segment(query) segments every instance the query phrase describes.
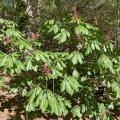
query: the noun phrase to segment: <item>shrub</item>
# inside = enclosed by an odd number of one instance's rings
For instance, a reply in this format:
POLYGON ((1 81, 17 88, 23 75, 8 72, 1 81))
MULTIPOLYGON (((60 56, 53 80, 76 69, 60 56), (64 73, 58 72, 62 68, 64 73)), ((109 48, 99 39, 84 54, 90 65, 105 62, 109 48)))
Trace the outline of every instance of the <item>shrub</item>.
POLYGON ((17 26, 14 22, 6 20, 0 19, 0 42, 1 49, 0 56, 0 66, 1 72, 5 71, 16 81, 16 85, 10 90, 14 91, 18 91, 27 98, 26 111, 30 112, 32 111, 41 110, 41 112, 48 112, 55 115, 60 116, 65 116, 70 113, 75 117, 81 118, 83 117, 94 118, 97 120, 101 119, 108 120, 110 119, 110 111, 114 109, 118 104, 120 97, 119 70, 120 72, 120 57, 117 52, 111 40, 106 40, 105 37, 104 32, 97 27, 81 20, 78 16, 75 18, 70 15, 68 15, 60 21, 50 20, 45 23, 39 30, 41 34, 40 39, 35 41, 29 40, 24 38, 23 34, 17 30, 17 26))

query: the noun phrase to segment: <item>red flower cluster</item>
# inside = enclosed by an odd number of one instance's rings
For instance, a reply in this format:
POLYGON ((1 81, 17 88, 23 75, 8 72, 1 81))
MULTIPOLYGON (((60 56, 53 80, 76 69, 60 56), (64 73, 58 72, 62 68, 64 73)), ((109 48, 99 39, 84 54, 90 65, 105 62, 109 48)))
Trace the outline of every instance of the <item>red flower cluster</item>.
POLYGON ((72 11, 73 19, 77 19, 78 18, 77 7, 75 5, 73 8, 72 6, 72 11))
POLYGON ((76 33, 76 39, 79 41, 81 41, 81 38, 80 33, 76 33))
POLYGON ((33 40, 38 40, 40 38, 40 34, 39 33, 31 32, 30 34, 30 38, 33 40))
POLYGON ((45 63, 42 67, 42 74, 46 76, 47 76, 53 73, 52 72, 49 68, 48 65, 48 64, 49 63, 45 63))
POLYGON ((5 34, 3 40, 4 38, 5 43, 7 44, 11 44, 11 40, 9 36, 5 34))

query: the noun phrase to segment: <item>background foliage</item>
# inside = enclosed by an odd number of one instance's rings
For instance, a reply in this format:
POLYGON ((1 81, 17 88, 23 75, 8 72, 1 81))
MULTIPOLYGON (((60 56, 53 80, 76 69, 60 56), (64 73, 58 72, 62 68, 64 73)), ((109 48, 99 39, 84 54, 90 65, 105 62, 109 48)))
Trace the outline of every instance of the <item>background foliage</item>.
MULTIPOLYGON (((72 114, 72 117, 77 118, 86 118, 100 120, 100 119, 107 120, 113 119, 111 112, 119 106, 120 94, 119 74, 120 70, 120 57, 118 43, 118 34, 119 30, 118 13, 114 14, 120 9, 118 8, 113 10, 112 13, 107 14, 112 8, 116 8, 117 1, 103 1, 99 2, 95 1, 63 1, 46 1, 48 0, 40 1, 19 1, 14 1, 1 1, 1 10, 6 10, 6 13, 1 14, 0 25, 0 45, 1 49, 0 56, 0 67, 1 73, 6 73, 12 78, 13 84, 8 85, 7 89, 11 92, 16 92, 25 98, 25 110, 32 113, 35 111, 39 110, 43 113, 50 113, 50 114, 63 117, 72 114), (31 10, 28 10, 29 6, 31 10)), ((5 75, 1 75, 1 82, 4 76, 5 75)), ((3 86, 3 81, 0 86, 3 86)))

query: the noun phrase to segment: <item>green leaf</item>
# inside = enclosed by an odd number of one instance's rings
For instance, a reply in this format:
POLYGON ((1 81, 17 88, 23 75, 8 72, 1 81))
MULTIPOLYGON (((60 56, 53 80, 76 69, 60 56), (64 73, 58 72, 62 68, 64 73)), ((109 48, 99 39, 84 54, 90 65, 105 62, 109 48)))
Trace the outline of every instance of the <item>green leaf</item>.
POLYGON ((79 78, 77 77, 79 77, 79 73, 75 68, 72 73, 73 77, 79 78))
POLYGON ((114 104, 112 103, 111 102, 108 106, 108 108, 113 110, 114 108, 114 104))
POLYGON ((78 61, 81 65, 83 62, 83 55, 80 53, 78 53, 77 56, 78 61))
POLYGON ((100 46, 101 44, 99 42, 95 41, 94 45, 95 43, 95 48, 100 51, 100 46))
POLYGON ((64 79, 61 83, 61 90, 62 92, 66 90, 70 95, 74 95, 73 94, 74 91, 78 91, 79 90, 79 86, 80 86, 78 82, 74 77, 70 76, 66 76, 65 78, 64 76, 64 79))
POLYGON ((79 86, 80 86, 78 82, 75 78, 71 78, 69 81, 69 83, 70 83, 72 88, 74 91, 78 91, 79 90, 79 86))
POLYGON ((61 92, 65 91, 66 87, 66 81, 62 81, 61 86, 61 92))
POLYGON ((26 70, 27 68, 27 71, 31 70, 33 68, 32 63, 30 60, 27 62, 26 70))
POLYGON ((60 40, 58 41, 61 43, 62 43, 66 41, 68 36, 68 39, 70 37, 70 33, 66 30, 62 28, 60 33, 55 36, 54 39, 60 40))
POLYGON ((86 44, 85 49, 86 47, 85 54, 86 55, 87 55, 91 53, 92 53, 92 49, 90 45, 91 44, 86 44))
POLYGON ((65 101, 65 105, 69 108, 73 107, 72 106, 70 102, 71 101, 65 100, 64 103, 65 101))
POLYGON ((59 114, 62 115, 63 113, 64 117, 68 112, 68 110, 67 110, 62 97, 60 96, 56 96, 58 100, 59 104, 59 109, 60 107, 59 111, 59 114))
POLYGON ((91 45, 92 50, 96 49, 95 48, 94 41, 91 45))
POLYGON ((47 59, 44 53, 42 52, 38 55, 40 55, 40 59, 44 62, 47 62, 47 59))
POLYGON ((60 38, 60 42, 62 42, 62 43, 66 41, 67 37, 66 33, 65 32, 61 32, 60 38))
POLYGON ((35 57, 35 58, 38 62, 40 59, 40 57, 39 52, 36 52, 35 57))
POLYGON ((42 112, 45 112, 48 106, 48 102, 47 95, 45 92, 44 95, 43 95, 41 100, 40 103, 40 108, 42 112))
POLYGON ((26 109, 27 112, 30 112, 35 110, 34 106, 31 104, 27 104, 26 109))
POLYGON ((73 107, 71 111, 73 115, 73 117, 77 117, 81 118, 82 117, 82 113, 80 111, 80 107, 76 105, 76 106, 73 107))
POLYGON ((22 95, 23 97, 26 96, 27 92, 28 91, 24 88, 22 91, 22 95))
POLYGON ((35 103, 34 104, 35 107, 39 106, 42 98, 43 97, 43 93, 45 92, 41 91, 36 99, 35 103))
POLYGON ((60 115, 61 111, 60 113, 60 107, 57 99, 55 95, 50 92, 48 92, 47 95, 48 99, 48 103, 49 103, 51 109, 51 113, 55 113, 56 115, 60 115))
POLYGON ((57 62, 57 67, 59 70, 63 70, 63 68, 60 62, 57 62))
POLYGON ((78 60, 77 62, 77 56, 75 54, 73 58, 72 57, 72 62, 74 65, 77 64, 78 60))
POLYGON ((53 25, 55 21, 54 20, 50 20, 47 22, 51 25, 53 25))
POLYGON ((17 93, 18 92, 18 88, 10 88, 10 92, 13 93, 17 93))
POLYGON ((55 34, 58 33, 59 29, 58 25, 56 24, 55 23, 53 30, 55 34))
POLYGON ((5 55, 2 60, 0 64, 0 66, 4 66, 6 63, 8 59, 8 55, 5 55))
POLYGON ((87 28, 86 28, 82 25, 78 25, 76 28, 76 33, 81 33, 85 35, 89 35, 89 32, 87 28))
POLYGON ((101 113, 105 112, 105 107, 103 103, 102 103, 98 105, 99 109, 100 114, 101 113))
POLYGON ((111 73, 115 73, 114 69, 113 68, 113 64, 109 58, 109 57, 104 54, 102 54, 98 60, 98 64, 104 68, 109 69, 111 73))
POLYGON ((82 104, 81 107, 81 112, 84 113, 85 113, 86 109, 86 108, 85 104, 82 104))
POLYGON ((73 95, 73 90, 71 85, 68 81, 66 84, 66 91, 71 95, 73 95))
POLYGON ((77 64, 79 62, 81 65, 83 62, 83 56, 80 52, 76 51, 75 51, 69 55, 68 58, 68 59, 72 59, 72 63, 75 64, 77 64))
POLYGON ((58 33, 55 37, 54 35, 54 39, 59 39, 61 34, 60 32, 59 35, 58 33))
POLYGON ((105 44, 103 47, 104 52, 108 51, 107 50, 105 44))

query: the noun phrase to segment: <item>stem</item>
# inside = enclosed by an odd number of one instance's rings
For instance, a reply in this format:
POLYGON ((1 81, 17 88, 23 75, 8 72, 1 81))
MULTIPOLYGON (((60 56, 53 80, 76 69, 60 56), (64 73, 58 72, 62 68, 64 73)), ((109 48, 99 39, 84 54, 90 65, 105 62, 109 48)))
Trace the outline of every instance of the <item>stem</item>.
POLYGON ((46 79, 46 91, 48 87, 48 81, 46 79))
POLYGON ((55 88, 54 83, 54 79, 53 82, 53 94, 54 92, 54 86, 55 88))

